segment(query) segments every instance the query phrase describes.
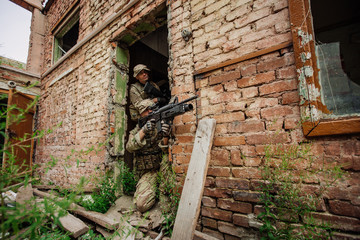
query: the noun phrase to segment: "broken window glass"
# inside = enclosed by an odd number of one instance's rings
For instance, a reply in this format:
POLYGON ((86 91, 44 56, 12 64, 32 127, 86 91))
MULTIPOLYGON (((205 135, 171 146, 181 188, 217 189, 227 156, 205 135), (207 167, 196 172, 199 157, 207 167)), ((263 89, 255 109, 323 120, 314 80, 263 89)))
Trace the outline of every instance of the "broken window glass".
POLYGON ((321 97, 323 102, 331 113, 327 117, 356 115, 360 115, 360 9, 356 1, 346 0, 342 1, 332 0, 314 0, 310 2, 316 43, 315 47, 319 72, 319 80, 321 87, 321 97))

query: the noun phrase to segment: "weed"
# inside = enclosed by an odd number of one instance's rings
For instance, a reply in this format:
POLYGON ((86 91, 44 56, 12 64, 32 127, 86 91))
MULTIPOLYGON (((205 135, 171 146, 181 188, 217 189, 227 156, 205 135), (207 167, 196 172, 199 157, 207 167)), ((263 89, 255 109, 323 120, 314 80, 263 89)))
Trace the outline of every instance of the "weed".
POLYGON ((260 229, 262 235, 262 239, 318 239, 329 238, 331 235, 331 226, 323 222, 316 222, 311 218, 311 213, 315 211, 317 206, 323 198, 324 192, 338 180, 343 177, 343 171, 338 167, 324 167, 313 169, 315 159, 311 154, 311 144, 287 145, 273 145, 267 146, 265 150, 264 163, 262 170, 262 175, 263 183, 260 188, 261 193, 261 201, 264 211, 257 217, 264 223, 260 229), (311 194, 304 191, 305 184, 311 179, 316 179, 318 186, 318 190, 311 194))
POLYGON ((92 198, 87 200, 83 200, 81 204, 88 210, 94 211, 102 213, 105 213, 117 199, 116 194, 116 190, 117 188, 115 183, 113 179, 112 178, 105 175, 99 181, 97 185, 97 187, 98 191, 91 194, 92 198))
POLYGON ((160 204, 162 212, 162 216, 164 217, 164 221, 162 223, 162 230, 165 235, 171 236, 173 228, 180 199, 179 189, 176 183, 176 175, 169 161, 167 155, 163 155, 160 170, 158 174, 158 184, 159 182, 158 195, 160 200, 160 204))
POLYGON ((124 162, 121 162, 119 167, 120 169, 120 173, 117 178, 117 183, 121 186, 122 190, 123 193, 127 195, 131 195, 135 192, 136 188, 137 180, 136 180, 134 172, 129 169, 125 164, 124 162))

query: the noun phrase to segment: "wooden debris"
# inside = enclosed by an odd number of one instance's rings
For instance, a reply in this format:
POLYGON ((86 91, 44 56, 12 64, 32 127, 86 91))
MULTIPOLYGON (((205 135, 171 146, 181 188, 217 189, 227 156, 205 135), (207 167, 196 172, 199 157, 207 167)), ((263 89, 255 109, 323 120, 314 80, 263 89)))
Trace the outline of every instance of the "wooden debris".
POLYGON ((214 119, 202 119, 199 123, 196 133, 194 145, 184 185, 181 196, 173 230, 172 239, 176 240, 193 239, 196 224, 200 209, 201 199, 202 198, 207 171, 210 158, 210 152, 212 145, 216 122, 214 119))
POLYGON ((69 231, 74 238, 76 238, 88 232, 89 230, 89 228, 83 221, 69 213, 67 215, 59 218, 59 220, 62 226, 65 230, 69 231))
POLYGON ((110 230, 114 230, 118 228, 119 226, 119 222, 112 219, 101 213, 92 211, 83 210, 79 208, 73 208, 69 210, 76 214, 86 218, 101 226, 106 228, 110 230))
MULTIPOLYGON (((119 226, 119 222, 115 221, 112 219, 101 213, 92 211, 88 211, 86 210, 82 207, 76 204, 72 203, 69 210, 76 214, 77 214, 90 220, 101 226, 111 230, 117 229, 119 226)), ((53 199, 62 199, 48 193, 43 192, 36 189, 34 189, 34 193, 39 196, 46 197, 53 199)))

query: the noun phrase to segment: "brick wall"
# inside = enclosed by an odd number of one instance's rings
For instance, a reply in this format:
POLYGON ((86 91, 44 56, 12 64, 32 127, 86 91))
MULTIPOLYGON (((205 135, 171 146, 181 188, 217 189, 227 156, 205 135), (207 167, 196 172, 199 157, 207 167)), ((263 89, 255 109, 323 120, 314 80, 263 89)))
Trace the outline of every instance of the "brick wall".
MULTIPOLYGON (((126 102, 118 99, 119 93, 128 92, 124 89, 117 89, 119 79, 115 78, 118 71, 113 62, 116 57, 116 44, 111 42, 112 37, 118 31, 120 26, 131 24, 128 20, 132 16, 138 20, 164 1, 157 1, 141 2, 137 4, 123 15, 109 24, 101 31, 55 68, 50 71, 52 46, 53 37, 50 31, 68 9, 74 1, 59 2, 55 1, 47 14, 47 29, 45 39, 45 61, 41 83, 41 97, 39 105, 39 130, 53 130, 39 141, 36 147, 36 157, 35 162, 41 165, 37 172, 45 183, 53 183, 57 185, 68 186, 76 184, 82 176, 91 176, 98 173, 103 173, 105 168, 110 167, 117 157, 121 159, 122 155, 116 155, 113 149, 116 139, 111 141, 109 148, 102 145, 114 132, 114 128, 126 130, 122 120, 126 102), (51 161, 56 165, 47 171, 47 167, 51 161), (89 149, 98 149, 87 154, 83 153, 89 149)), ((128 1, 107 2, 103 4, 99 2, 80 1, 81 8, 80 19, 80 36, 78 42, 104 23, 115 10, 128 3, 128 1)))
MULTIPOLYGON (((260 211, 258 186, 261 179, 261 169, 265 145, 272 143, 288 144, 311 140, 313 144, 313 155, 330 163, 346 164, 344 168, 348 173, 347 178, 329 190, 322 208, 315 217, 319 219, 330 219, 336 230, 335 239, 355 239, 359 231, 359 179, 358 165, 360 144, 358 135, 306 139, 303 135, 300 123, 298 84, 292 47, 285 47, 251 58, 252 53, 273 47, 291 40, 288 4, 286 0, 260 1, 245 0, 241 1, 176 1, 171 4, 171 18, 168 23, 172 33, 171 60, 173 86, 172 95, 189 96, 195 91, 200 97, 197 103, 197 118, 214 118, 217 124, 202 204, 200 220, 198 229, 221 239, 253 239, 258 237, 258 226, 254 218, 260 211), (235 64, 222 65, 212 68, 208 72, 203 70, 214 65, 246 55, 251 57, 235 64), (191 41, 185 42, 179 33, 184 29, 192 30, 193 37, 191 41)), ((190 160, 196 125, 196 117, 188 113, 175 119, 176 142, 172 147, 173 159, 180 182, 190 160)), ((310 193, 319 187, 318 184, 310 184, 306 187, 310 193)))
MULTIPOLYGON (((306 140, 299 125, 300 118, 298 86, 294 62, 294 54, 291 45, 291 35, 287 0, 254 0, 186 1, 168 1, 169 57, 169 77, 172 93, 182 100, 197 93, 200 97, 196 103, 196 109, 174 119, 175 141, 171 148, 172 161, 180 183, 186 172, 191 156, 197 121, 202 118, 215 118, 217 124, 203 199, 198 229, 222 239, 255 239, 259 236, 255 217, 261 210, 259 203, 259 193, 256 189, 261 177, 260 169, 265 146, 271 141, 284 144, 296 143, 306 140), (181 35, 183 30, 192 31, 192 37, 186 42, 181 35), (212 66, 247 55, 243 60, 230 64, 212 66), (262 54, 250 55, 263 50, 262 54)), ((52 71, 42 77, 42 96, 39 109, 40 129, 52 128, 59 123, 64 123, 40 141, 36 153, 36 163, 48 163, 52 156, 59 160, 55 168, 47 172, 40 172, 43 179, 61 185, 72 185, 82 176, 93 174, 96 169, 103 170, 113 158, 109 149, 102 147, 97 155, 92 152, 82 156, 86 161, 77 161, 75 157, 68 160, 66 156, 75 154, 73 150, 86 149, 104 141, 118 124, 115 118, 121 118, 121 114, 117 114, 118 109, 124 109, 124 102, 117 99, 118 91, 125 91, 116 87, 116 68, 112 62, 116 55, 116 47, 110 41, 164 1, 141 1, 105 28, 52 71)), ((338 239, 355 239, 360 230, 359 213, 359 169, 360 151, 359 135, 313 138, 313 155, 321 156, 329 162, 346 163, 348 178, 330 190, 321 210, 315 216, 321 219, 331 219, 340 233, 336 235, 338 239)), ((113 13, 128 1, 79 1, 82 7, 80 15, 80 39, 82 39, 103 23, 113 13)), ((73 1, 56 1, 46 16, 49 31, 73 1)), ((44 73, 51 65, 52 33, 46 32, 44 73)), ((309 183, 308 189, 317 188, 315 184, 309 183)))

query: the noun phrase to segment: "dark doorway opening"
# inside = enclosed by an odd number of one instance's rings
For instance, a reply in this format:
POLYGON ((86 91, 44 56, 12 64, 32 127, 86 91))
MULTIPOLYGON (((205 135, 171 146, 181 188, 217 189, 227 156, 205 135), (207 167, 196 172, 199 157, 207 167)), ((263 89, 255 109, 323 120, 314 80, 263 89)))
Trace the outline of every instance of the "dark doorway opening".
MULTIPOLYGON (((150 80, 156 83, 160 88, 163 93, 169 98, 171 94, 169 85, 168 74, 168 43, 167 38, 168 34, 167 25, 165 24, 138 41, 129 47, 129 53, 130 57, 129 66, 129 86, 137 81, 133 76, 133 68, 138 64, 145 64, 150 70, 150 80)), ((128 139, 129 133, 136 126, 137 122, 133 121, 130 117, 128 117, 126 139, 128 139)), ((132 155, 125 150, 125 161, 128 166, 133 167, 132 159, 132 155)), ((130 102, 128 93, 128 103, 130 102)))

